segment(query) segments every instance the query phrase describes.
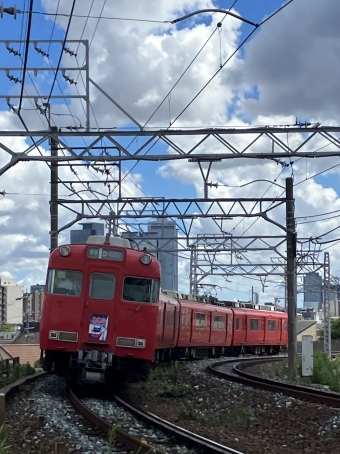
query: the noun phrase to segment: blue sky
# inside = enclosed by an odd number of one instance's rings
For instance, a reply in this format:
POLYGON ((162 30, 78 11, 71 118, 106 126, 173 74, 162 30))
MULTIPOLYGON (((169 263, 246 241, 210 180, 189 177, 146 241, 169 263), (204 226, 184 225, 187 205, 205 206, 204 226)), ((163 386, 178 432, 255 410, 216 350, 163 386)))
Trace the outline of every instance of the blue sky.
MULTIPOLYGON (((323 123, 336 122, 338 104, 330 77, 333 72, 335 80, 338 74, 335 60, 323 62, 325 51, 319 44, 331 34, 330 40, 338 38, 336 28, 332 33, 331 18, 323 18, 317 3, 313 1, 301 20, 302 0, 295 1, 254 33, 250 40, 197 99, 174 127, 180 127, 186 124, 199 126, 227 122, 258 124, 294 124, 296 115, 301 121, 321 119, 323 123), (330 92, 320 94, 320 99, 325 99, 325 107, 310 94, 318 91, 317 81, 330 92), (322 84, 317 68, 324 65, 328 79, 322 84), (294 73, 295 66, 301 68, 301 81, 294 73), (312 50, 315 64, 307 58, 312 50)), ((213 30, 216 22, 223 17, 220 13, 196 16, 173 27, 117 21, 102 20, 93 36, 96 20, 89 21, 84 37, 93 39, 90 54, 90 76, 143 124, 195 55, 213 30)), ((0 262, 0 273, 7 273, 19 279, 25 285, 43 281, 48 247, 48 173, 42 165, 35 179, 27 164, 1 177, 0 190, 20 193, 0 200, 0 225, 6 235, 15 234, 19 247, 0 262), (44 212, 44 222, 35 227, 36 219, 36 211, 44 212), (30 199, 31 209, 27 208, 27 193, 42 194, 30 199), (21 255, 21 267, 8 258, 21 255), (14 184, 19 171, 25 184, 14 184), (9 216, 17 230, 11 233, 10 222, 5 216, 9 216), (33 256, 39 258, 39 265, 33 264, 33 256), (28 255, 21 254, 24 243, 28 255), (29 233, 26 240, 19 239, 29 233), (17 227, 22 222, 22 231, 17 227)), ((180 198, 202 196, 203 183, 197 165, 181 161, 176 163, 139 163, 126 180, 125 194, 180 198)), ((237 47, 252 29, 248 24, 236 25, 228 18, 223 21, 221 36, 215 35, 193 67, 172 93, 170 103, 172 120, 219 66, 221 51, 224 58, 237 47)), ((231 197, 235 194, 240 197, 261 196, 268 186, 250 187, 244 192, 233 190, 232 186, 263 177, 273 181, 282 170, 271 163, 241 164, 233 161, 213 167, 209 180, 230 186, 211 191, 211 197, 231 197)), ((297 187, 297 208, 304 213, 321 213, 338 206, 339 178, 338 169, 323 174, 297 187), (316 197, 305 196, 314 193, 316 197)), ((108 4, 103 14, 110 16, 145 18, 168 20, 193 10, 205 8, 209 0, 187 1, 185 10, 177 14, 184 2, 177 0, 172 4, 160 1, 155 8, 151 3, 129 8, 129 2, 119 2, 115 10, 108 4)), ((233 277, 232 282, 220 282, 225 297, 247 299, 252 286, 266 301, 283 294, 282 284, 273 282, 263 294, 261 282, 233 277)), ((275 0, 238 0, 234 6, 236 13, 256 23, 278 9, 284 2, 275 0)), ((132 126, 93 90, 91 100, 100 126, 132 126)), ((25 36, 27 14, 18 14, 17 19, 5 14, 1 21, 0 40, 12 40, 25 36)), ((293 166, 296 182, 331 166, 335 160, 301 160, 293 166)), ((53 19, 34 13, 30 40, 51 38, 53 19)), ((72 119, 62 101, 53 101, 51 107, 53 121, 59 126, 71 125, 72 119)), ((23 116, 31 129, 42 129, 44 119, 29 102, 24 102, 23 116)), ((49 93, 53 77, 51 72, 43 71, 30 76, 40 93, 49 93)), ((22 127, 14 114, 8 115, 8 104, 3 100, 0 105, 5 128, 22 127)), ((1 66, 21 66, 20 58, 10 54, 3 43, 0 49, 1 66)), ((13 84, 1 70, 1 94, 20 93, 20 84, 13 84)), ((49 62, 30 45, 28 66, 49 66, 49 62)), ((167 100, 154 119, 154 125, 167 126, 169 120, 167 100)), ((34 11, 55 11, 55 3, 51 0, 34 0, 34 11)), ((83 19, 73 20, 70 32, 71 38, 79 38, 84 24, 83 19)), ((54 28, 53 39, 64 39, 66 19, 54 28)), ((49 50, 51 60, 56 66, 60 53, 60 45, 52 45, 49 50)), ((257 222, 249 232, 253 234, 270 233, 270 229, 257 222)), ((84 125, 84 113, 74 101, 69 107, 84 125)), ((322 225, 312 230, 300 226, 301 236, 322 233, 322 225)), ((76 93, 60 74, 58 80, 63 91, 76 93)), ((214 2, 215 7, 227 9, 234 3, 230 1, 214 2)), ((76 12, 87 14, 90 2, 84 1, 76 12)), ((69 12, 71 3, 61 0, 60 11, 69 12)), ((21 0, 16 2, 19 10, 27 10, 29 2, 21 0)), ((96 0, 93 14, 99 15, 103 0, 96 0)), ((26 76, 26 90, 31 93, 35 91, 30 78, 26 76)), ((283 171, 279 178, 281 185, 291 172, 290 168, 283 171)), ((251 222, 245 221, 235 230, 240 234, 251 222)), ((333 254, 334 269, 339 269, 337 251, 333 254)), ((135 162, 122 164, 124 172, 132 168, 135 162)), ((157 144, 155 151, 166 151, 166 144, 157 144)), ((195 225, 196 231, 206 233, 205 226, 195 225)), ((185 286, 187 279, 184 271, 180 284, 185 286)), ((60 237, 68 241, 68 231, 60 237)), ((47 52, 48 45, 42 43, 41 48, 47 52)), ((182 263, 181 270, 187 269, 187 263, 182 263)), ((328 43, 327 47, 332 57, 332 47, 328 43)), ((77 87, 81 92, 82 85, 79 79, 77 87)), ((57 83, 54 93, 60 94, 57 83)), ((9 44, 17 51, 19 45, 9 44)), ((18 101, 10 100, 15 107, 18 101)), ((20 78, 20 73, 10 72, 20 78)), ((5 7, 13 5, 5 1, 5 7)))

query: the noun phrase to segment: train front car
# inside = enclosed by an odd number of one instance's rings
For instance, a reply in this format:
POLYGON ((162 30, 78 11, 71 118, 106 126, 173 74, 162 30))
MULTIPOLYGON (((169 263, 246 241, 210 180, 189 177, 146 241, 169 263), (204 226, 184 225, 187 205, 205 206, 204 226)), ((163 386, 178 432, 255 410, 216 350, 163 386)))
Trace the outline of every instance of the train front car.
POLYGON ((139 373, 147 368, 152 359, 155 347, 158 307, 160 272, 159 262, 149 253, 130 249, 128 240, 112 237, 109 242, 104 242, 104 238, 90 237, 87 244, 74 244, 60 247, 53 251, 49 260, 47 279, 40 329, 40 343, 43 367, 46 371, 54 368, 57 373, 67 376, 76 383, 113 381, 124 372, 139 373))

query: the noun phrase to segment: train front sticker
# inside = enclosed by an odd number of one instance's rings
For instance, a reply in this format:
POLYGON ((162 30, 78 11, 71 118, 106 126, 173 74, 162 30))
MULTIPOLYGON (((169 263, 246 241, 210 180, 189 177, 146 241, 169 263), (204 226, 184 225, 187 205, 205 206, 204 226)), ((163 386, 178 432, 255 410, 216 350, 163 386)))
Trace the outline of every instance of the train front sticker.
POLYGON ((90 316, 89 333, 89 339, 95 340, 99 340, 103 341, 106 340, 107 334, 107 329, 109 316, 105 314, 91 314, 90 316))

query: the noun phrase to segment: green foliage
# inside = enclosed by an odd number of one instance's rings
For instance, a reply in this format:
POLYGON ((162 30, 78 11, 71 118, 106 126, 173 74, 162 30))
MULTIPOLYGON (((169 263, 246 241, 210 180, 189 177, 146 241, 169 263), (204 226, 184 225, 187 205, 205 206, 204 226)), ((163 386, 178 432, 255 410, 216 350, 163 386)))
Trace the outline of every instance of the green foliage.
POLYGON ((42 369, 42 365, 40 360, 39 358, 36 362, 35 360, 34 367, 36 369, 42 369))
POLYGON ((191 402, 181 404, 178 408, 177 413, 178 418, 184 420, 192 420, 196 421, 204 419, 200 413, 194 406, 191 402))
POLYGON ((0 332, 11 332, 15 331, 12 325, 8 324, 0 324, 0 332))
POLYGON ((174 384, 170 384, 157 393, 158 396, 165 397, 182 397, 187 394, 191 391, 191 386, 185 384, 178 383, 174 384))
MULTIPOLYGON (((331 319, 331 339, 335 340, 340 339, 340 318, 336 319, 331 319)), ((320 329, 319 331, 319 335, 322 340, 324 337, 324 330, 320 329)))
POLYGON ((2 425, 0 428, 0 454, 6 454, 8 453, 11 446, 7 444, 6 439, 7 439, 4 426, 2 425))
MULTIPOLYGON (((3 375, 0 379, 0 388, 12 383, 24 377, 35 374, 35 369, 28 363, 23 365, 19 364, 9 368, 9 370, 7 376, 3 375)), ((1 454, 1 450, 0 453, 1 454)))
POLYGON ((219 419, 221 422, 223 421, 228 425, 236 427, 241 427, 246 428, 250 426, 252 420, 255 419, 254 415, 254 411, 252 408, 244 407, 232 407, 226 411, 222 414, 219 415, 219 419))
POLYGON ((113 424, 109 431, 108 432, 107 437, 107 442, 109 446, 109 452, 111 453, 113 448, 115 447, 116 439, 116 433, 117 429, 121 426, 118 424, 113 424))
POLYGON ((340 362, 338 359, 332 360, 328 357, 326 353, 319 351, 315 351, 313 357, 313 375, 312 379, 313 383, 316 383, 329 386, 330 389, 337 392, 340 392, 340 362))
POLYGON ((287 364, 287 360, 282 361, 276 370, 276 375, 280 378, 286 380, 289 378, 293 381, 305 384, 308 383, 319 384, 328 386, 333 391, 340 392, 340 359, 330 359, 327 354, 321 351, 314 351, 313 358, 313 373, 312 377, 302 377, 302 357, 297 357, 297 367, 296 372, 293 377, 289 377, 287 364))

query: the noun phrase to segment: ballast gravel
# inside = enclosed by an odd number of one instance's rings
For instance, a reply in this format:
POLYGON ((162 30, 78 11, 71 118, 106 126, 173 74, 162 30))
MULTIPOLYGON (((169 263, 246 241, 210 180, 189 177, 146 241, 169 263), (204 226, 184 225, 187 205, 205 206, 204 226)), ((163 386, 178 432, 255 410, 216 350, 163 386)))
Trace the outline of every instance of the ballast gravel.
MULTIPOLYGON (((177 363, 177 367, 155 369, 147 382, 130 384, 125 389, 123 397, 128 397, 132 403, 178 425, 246 454, 301 454, 340 454, 340 410, 306 402, 279 394, 253 389, 206 374, 206 367, 217 360, 204 360, 191 363, 177 363)), ((23 454, 54 453, 56 442, 65 442, 65 454, 127 452, 120 447, 110 450, 104 435, 89 425, 72 407, 67 399, 65 380, 49 374, 31 385, 23 386, 19 394, 9 399, 6 405, 6 417, 5 430, 7 434, 6 444, 12 445, 8 451, 12 454, 23 454)), ((130 433, 154 442, 158 453, 194 453, 194 449, 186 449, 180 444, 146 425, 112 402, 98 398, 86 397, 83 401, 103 417, 122 426, 128 425, 130 433)))
MULTIPOLYGON (((65 380, 54 375, 47 375, 30 385, 24 386, 22 390, 6 403, 6 421, 5 426, 6 444, 10 446, 8 452, 12 454, 23 454, 54 453, 56 443, 64 443, 65 454, 115 453, 127 454, 133 451, 126 451, 120 446, 109 447, 106 436, 90 425, 74 410, 67 397, 65 380)), ((141 422, 114 402, 102 398, 83 398, 84 403, 100 416, 136 436, 154 444, 156 453, 181 454, 200 454, 197 450, 185 448, 176 441, 169 438, 159 431, 152 428, 141 422)))
POLYGON ((136 404, 180 426, 246 454, 301 454, 340 454, 340 410, 326 406, 306 402, 276 393, 258 390, 212 376, 205 372, 206 367, 217 359, 188 363, 179 363, 176 368, 164 369, 163 372, 155 371, 147 383, 130 384, 125 395, 136 404), (184 384, 189 391, 185 394, 177 397, 164 397, 164 390, 168 395, 182 389, 184 384))

